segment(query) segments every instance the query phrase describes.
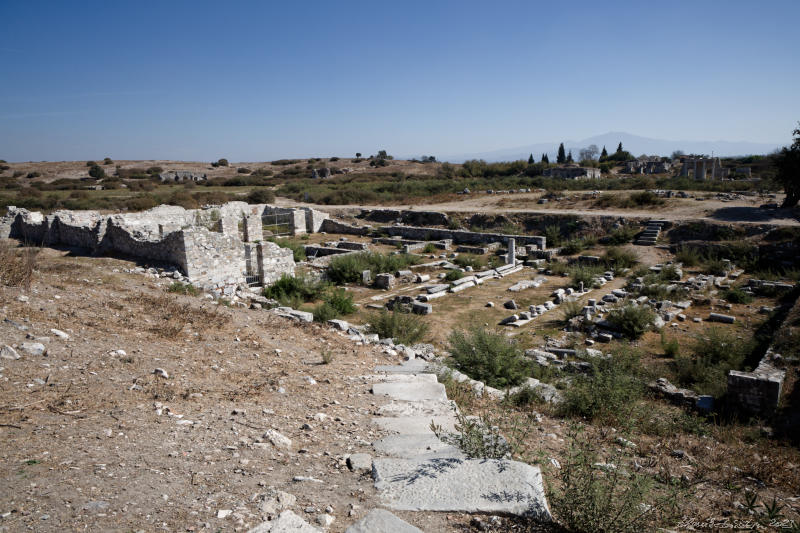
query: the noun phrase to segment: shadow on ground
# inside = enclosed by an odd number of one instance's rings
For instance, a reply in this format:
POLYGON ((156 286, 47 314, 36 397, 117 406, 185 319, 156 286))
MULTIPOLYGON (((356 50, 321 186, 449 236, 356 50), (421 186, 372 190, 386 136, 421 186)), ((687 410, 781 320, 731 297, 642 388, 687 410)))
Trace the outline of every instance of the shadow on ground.
POLYGON ((791 220, 800 221, 800 214, 797 209, 764 209, 756 207, 741 206, 739 207, 727 207, 718 209, 709 215, 711 219, 735 222, 739 221, 762 222, 768 222, 774 220, 791 220))

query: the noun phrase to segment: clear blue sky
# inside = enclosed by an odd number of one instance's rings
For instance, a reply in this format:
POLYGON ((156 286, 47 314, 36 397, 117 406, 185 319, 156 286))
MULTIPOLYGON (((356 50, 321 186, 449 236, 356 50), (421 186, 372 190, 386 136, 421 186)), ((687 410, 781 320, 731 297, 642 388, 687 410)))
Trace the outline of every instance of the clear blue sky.
POLYGON ((111 158, 258 161, 282 157, 369 154, 383 148, 396 155, 440 155, 486 151, 539 142, 583 138, 613 130, 666 139, 758 141, 788 144, 800 115, 799 1, 678 1, 582 2, 484 1, 321 2, 81 1, 0 1, 3 32, 0 47, 0 157, 9 161, 111 158))

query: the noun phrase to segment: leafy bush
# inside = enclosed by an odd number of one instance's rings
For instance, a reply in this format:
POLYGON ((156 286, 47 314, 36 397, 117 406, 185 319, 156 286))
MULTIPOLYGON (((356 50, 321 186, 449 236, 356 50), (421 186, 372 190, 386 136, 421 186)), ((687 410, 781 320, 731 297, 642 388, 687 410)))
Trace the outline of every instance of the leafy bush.
POLYGON ((689 387, 702 394, 709 394, 719 398, 725 393, 727 385, 727 374, 729 370, 741 368, 745 360, 755 347, 753 338, 741 339, 721 328, 711 327, 706 330, 704 334, 697 337, 693 349, 693 357, 676 357, 675 364, 678 380, 681 385, 689 387))
POLYGON ((731 288, 722 292, 722 297, 727 301, 731 303, 740 304, 750 304, 753 300, 753 296, 740 288, 731 288))
POLYGON ((571 239, 565 244, 561 247, 560 252, 561 255, 573 255, 579 253, 584 250, 586 246, 585 242, 581 239, 571 239))
POLYGON ((89 176, 90 176, 96 179, 101 179, 106 177, 105 172, 103 168, 98 165, 95 165, 90 168, 89 172, 89 176))
POLYGON ((612 247, 607 250, 603 259, 604 264, 616 271, 627 268, 631 268, 638 263, 638 255, 633 251, 616 247, 612 247))
POLYGON ((110 165, 114 164, 114 162, 111 158, 107 157, 105 159, 104 157, 103 165, 110 165))
POLYGON ((529 360, 524 357, 520 349, 503 334, 490 332, 482 328, 474 328, 467 331, 454 330, 449 337, 449 349, 452 357, 451 361, 453 366, 473 378, 493 387, 504 388, 517 385, 529 376, 531 364, 529 360))
POLYGON ((677 248, 675 256, 675 260, 687 267, 692 267, 700 264, 702 257, 696 248, 684 245, 677 248))
POLYGON ((581 282, 583 283, 584 289, 590 289, 596 286, 594 279, 603 272, 602 268, 597 266, 578 265, 569 268, 568 272, 571 277, 571 285, 576 288, 580 287, 581 282))
POLYGON ((372 315, 369 320, 368 332, 376 334, 381 338, 392 338, 397 342, 406 345, 412 345, 422 341, 427 335, 429 328, 428 324, 418 315, 396 311, 389 311, 384 309, 372 315))
POLYGON ((552 274, 557 276, 562 275, 568 273, 570 269, 568 264, 564 262, 555 261, 547 262, 546 270, 549 270, 552 274))
POLYGON ((400 254, 388 255, 375 252, 363 252, 337 256, 332 259, 326 271, 329 279, 336 284, 342 284, 350 282, 360 282, 362 272, 369 269, 373 277, 377 274, 405 269, 409 266, 420 262, 420 256, 408 254, 400 254))
POLYGON ((556 247, 560 245, 562 241, 562 236, 560 228, 558 225, 549 225, 545 227, 545 232, 546 242, 548 246, 552 247, 556 247))
POLYGON ((288 249, 292 250, 293 254, 294 261, 297 262, 305 261, 307 258, 304 245, 295 242, 287 238, 270 238, 269 241, 273 242, 279 246, 288 249))
POLYGON ((655 314, 649 307, 628 304, 623 307, 610 311, 607 319, 616 329, 626 337, 633 340, 637 339, 652 327, 655 318, 655 314))
POLYGON ((486 266, 486 260, 482 257, 477 255, 465 253, 463 254, 459 254, 452 262, 462 268, 471 267, 474 269, 480 269, 486 266))
POLYGON ((348 315, 356 312, 357 308, 353 301, 352 295, 343 288, 335 288, 328 293, 324 298, 325 303, 329 305, 341 315, 348 315))
POLYGON ((437 249, 435 245, 432 243, 427 243, 423 249, 423 253, 429 254, 434 253, 435 253, 437 249))
POLYGON ((674 338, 667 340, 664 330, 662 330, 661 335, 661 345, 666 357, 673 358, 678 357, 680 348, 678 341, 674 338))
POLYGON ((237 168, 237 173, 240 174, 249 174, 253 171, 251 169, 244 167, 241 167, 237 168))
POLYGON ((246 199, 247 203, 252 204, 268 204, 274 202, 275 198, 275 194, 271 189, 263 188, 254 189, 247 195, 246 199))
POLYGON ((465 275, 462 271, 455 269, 452 270, 448 271, 446 275, 445 276, 444 280, 450 282, 460 279, 465 275))
POLYGON ((703 266, 703 270, 705 273, 717 276, 722 276, 726 274, 726 266, 722 259, 716 258, 711 258, 706 260, 703 266))
POLYGON ((576 376, 572 384, 565 392, 561 408, 563 414, 581 417, 606 423, 614 423, 627 419, 635 402, 642 397, 643 385, 639 378, 640 370, 638 353, 633 352, 617 352, 607 359, 598 359, 594 361, 590 373, 576 376))
POLYGON ((584 306, 577 300, 566 300, 561 306, 563 321, 566 324, 573 318, 582 314, 584 306))
POLYGON ((459 448, 468 458, 489 459, 503 459, 510 455, 511 447, 501 434, 498 426, 492 423, 486 414, 479 419, 468 416, 459 411, 456 415, 455 433, 446 432, 443 428, 432 422, 430 428, 441 441, 459 448))
POLYGON ((222 158, 214 162, 211 163, 212 167, 221 167, 219 166, 227 167, 229 164, 228 160, 224 158, 222 158))
POLYGON ((173 293, 196 296, 201 292, 196 287, 189 283, 184 283, 177 281, 171 284, 167 289, 168 292, 173 293))
POLYGON ((265 297, 275 299, 283 305, 295 307, 300 303, 312 301, 319 298, 323 295, 326 288, 325 284, 321 282, 313 281, 302 275, 292 276, 284 274, 280 279, 273 284, 264 288, 263 293, 265 297))
POLYGON ((632 226, 622 226, 622 227, 612 230, 607 237, 607 242, 612 245, 622 245, 631 242, 638 232, 636 228, 632 226))

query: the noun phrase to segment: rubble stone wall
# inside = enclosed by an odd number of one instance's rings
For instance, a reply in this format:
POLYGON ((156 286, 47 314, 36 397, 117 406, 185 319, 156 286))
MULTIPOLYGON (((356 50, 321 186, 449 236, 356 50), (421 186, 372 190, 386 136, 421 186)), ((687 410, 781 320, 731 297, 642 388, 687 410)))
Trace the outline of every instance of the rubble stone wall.
POLYGON ((542 236, 514 235, 509 235, 494 233, 485 233, 462 230, 453 230, 423 227, 403 226, 384 226, 379 229, 392 236, 400 236, 408 239, 425 240, 434 240, 451 239, 454 244, 482 244, 494 242, 507 243, 509 239, 514 239, 518 245, 535 245, 541 249, 546 249, 546 238, 542 236))

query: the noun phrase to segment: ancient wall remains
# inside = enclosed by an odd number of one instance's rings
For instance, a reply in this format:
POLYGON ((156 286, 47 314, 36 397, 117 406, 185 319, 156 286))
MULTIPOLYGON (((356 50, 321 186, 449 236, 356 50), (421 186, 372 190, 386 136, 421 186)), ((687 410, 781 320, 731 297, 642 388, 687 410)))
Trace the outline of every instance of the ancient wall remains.
POLYGON ((379 230, 392 236, 398 236, 410 239, 423 240, 438 240, 449 239, 456 244, 485 244, 495 242, 501 242, 507 244, 509 239, 514 239, 517 245, 534 245, 541 249, 546 249, 546 238, 542 236, 516 235, 510 235, 495 233, 485 233, 469 231, 407 226, 383 226, 379 230))

